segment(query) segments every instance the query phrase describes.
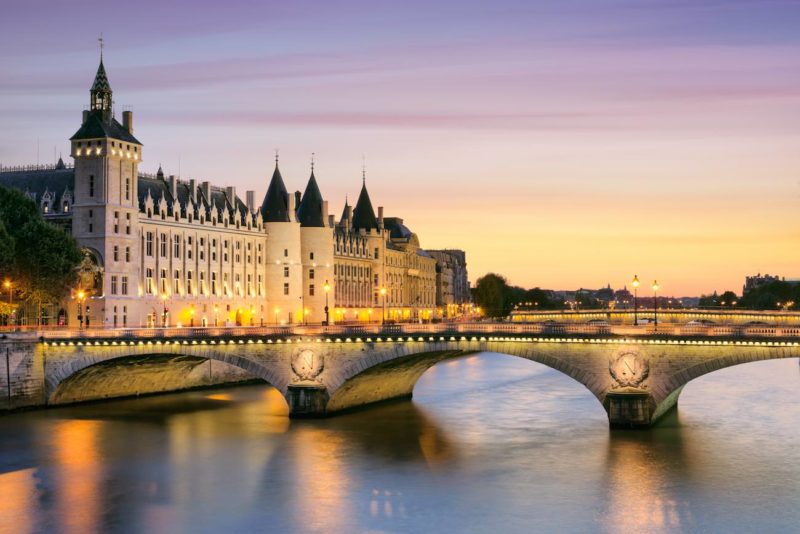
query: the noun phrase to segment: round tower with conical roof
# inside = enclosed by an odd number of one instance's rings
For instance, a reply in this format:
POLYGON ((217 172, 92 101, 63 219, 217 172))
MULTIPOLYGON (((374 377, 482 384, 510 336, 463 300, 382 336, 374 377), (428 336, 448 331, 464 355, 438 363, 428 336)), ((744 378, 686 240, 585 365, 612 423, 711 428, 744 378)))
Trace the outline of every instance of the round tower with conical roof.
POLYGON ((275 168, 263 202, 260 209, 267 233, 267 242, 265 260, 265 279, 268 309, 264 313, 273 323, 282 324, 304 322, 303 268, 301 249, 301 227, 296 214, 294 196, 288 194, 279 169, 278 160, 276 155, 275 168))
POLYGON ((333 322, 334 316, 333 311, 334 299, 333 284, 334 247, 333 226, 329 218, 327 201, 323 199, 315 177, 312 163, 311 174, 297 211, 301 234, 301 254, 303 270, 303 297, 307 323, 333 322))

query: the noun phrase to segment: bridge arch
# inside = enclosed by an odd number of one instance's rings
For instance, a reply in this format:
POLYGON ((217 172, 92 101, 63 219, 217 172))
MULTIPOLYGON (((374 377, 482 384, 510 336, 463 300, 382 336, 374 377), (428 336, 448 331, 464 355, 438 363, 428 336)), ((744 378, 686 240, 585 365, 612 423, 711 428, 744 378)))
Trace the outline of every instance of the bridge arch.
POLYGON ((396 350, 379 353, 372 365, 365 367, 363 362, 354 362, 342 369, 335 384, 329 384, 330 398, 327 403, 326 412, 330 413, 357 408, 371 403, 400 398, 411 398, 416 383, 425 372, 438 363, 457 357, 485 352, 490 352, 535 362, 560 372, 587 388, 602 405, 606 389, 605 384, 595 378, 594 374, 552 354, 546 350, 537 350, 537 346, 507 343, 505 347, 479 348, 465 349, 437 347, 441 350, 420 351, 417 347, 400 348, 396 350))
POLYGON ((51 357, 46 360, 45 393, 48 404, 61 404, 151 393, 174 391, 196 387, 253 380, 261 380, 276 388, 285 397, 288 385, 285 379, 272 368, 253 358, 249 358, 233 351, 215 350, 197 350, 193 346, 162 346, 157 350, 111 350, 94 348, 62 358, 51 357))

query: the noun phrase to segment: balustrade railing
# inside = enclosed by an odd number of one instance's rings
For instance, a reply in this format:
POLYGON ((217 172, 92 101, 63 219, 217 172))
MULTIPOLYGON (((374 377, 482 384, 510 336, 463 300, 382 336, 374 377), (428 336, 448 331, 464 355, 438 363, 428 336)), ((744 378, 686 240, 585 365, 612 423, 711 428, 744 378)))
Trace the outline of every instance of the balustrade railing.
POLYGON ((29 337, 48 339, 138 339, 243 337, 247 336, 262 337, 373 337, 418 336, 430 335, 499 337, 508 336, 565 337, 612 337, 621 338, 654 337, 736 339, 741 338, 800 338, 800 326, 724 325, 698 325, 652 324, 636 326, 626 325, 557 323, 529 323, 525 324, 481 322, 477 323, 458 323, 426 324, 406 323, 386 325, 374 324, 350 325, 304 325, 270 326, 119 328, 18 327, 12 330, 0 331, 0 336, 29 337))

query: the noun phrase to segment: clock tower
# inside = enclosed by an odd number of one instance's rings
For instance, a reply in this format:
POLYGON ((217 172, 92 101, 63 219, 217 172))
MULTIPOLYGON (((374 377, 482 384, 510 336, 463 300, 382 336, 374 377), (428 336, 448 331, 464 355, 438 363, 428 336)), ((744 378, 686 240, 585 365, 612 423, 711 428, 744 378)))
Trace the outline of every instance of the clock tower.
POLYGON ((85 315, 90 319, 90 326, 126 326, 128 316, 135 317, 134 307, 138 294, 140 248, 138 234, 138 166, 142 157, 142 144, 133 136, 133 117, 130 111, 123 112, 121 125, 114 117, 113 94, 104 65, 101 51, 100 63, 90 90, 89 110, 83 110, 81 126, 71 138, 71 155, 74 159, 75 177, 72 233, 80 245, 90 251, 102 274, 101 282, 88 290, 90 295, 86 302, 85 315))

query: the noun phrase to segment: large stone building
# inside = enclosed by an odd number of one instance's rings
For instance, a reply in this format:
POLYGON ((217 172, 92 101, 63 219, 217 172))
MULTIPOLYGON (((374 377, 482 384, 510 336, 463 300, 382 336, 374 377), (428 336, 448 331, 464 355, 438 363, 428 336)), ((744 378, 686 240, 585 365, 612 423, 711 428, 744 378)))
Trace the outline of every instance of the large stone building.
POLYGON ((329 214, 312 169, 304 193, 288 193, 277 163, 262 203, 256 206, 254 191, 247 191, 243 202, 233 187, 219 187, 158 172, 150 175, 138 170, 143 158, 143 144, 135 137, 132 112, 125 110, 119 123, 112 110, 112 92, 102 60, 90 91, 90 105, 77 132, 70 138, 73 167, 60 162, 53 168, 0 169, 0 184, 23 190, 38 204, 45 218, 69 230, 87 252, 89 273, 59 309, 49 315, 52 323, 77 325, 83 320, 92 326, 235 325, 371 321, 428 320, 447 315, 437 304, 437 259, 420 248, 418 238, 397 218, 384 218, 382 207, 376 216, 364 180, 355 209, 346 205, 339 221, 329 214))

